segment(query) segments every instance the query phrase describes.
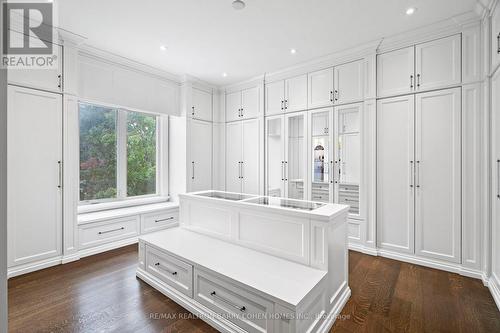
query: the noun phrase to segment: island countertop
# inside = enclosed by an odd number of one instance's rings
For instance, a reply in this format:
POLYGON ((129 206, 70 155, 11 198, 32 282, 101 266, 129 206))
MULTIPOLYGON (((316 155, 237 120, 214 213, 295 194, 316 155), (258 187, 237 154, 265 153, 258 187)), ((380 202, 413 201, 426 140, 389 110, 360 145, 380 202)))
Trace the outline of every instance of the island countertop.
POLYGON ((182 199, 188 199, 205 202, 219 202, 225 205, 234 206, 244 209, 245 208, 251 209, 256 211, 263 210, 276 213, 300 217, 304 217, 316 220, 328 222, 339 215, 347 213, 349 209, 348 205, 325 203, 284 198, 243 194, 231 192, 217 191, 202 191, 183 194, 178 194, 182 205, 182 199))

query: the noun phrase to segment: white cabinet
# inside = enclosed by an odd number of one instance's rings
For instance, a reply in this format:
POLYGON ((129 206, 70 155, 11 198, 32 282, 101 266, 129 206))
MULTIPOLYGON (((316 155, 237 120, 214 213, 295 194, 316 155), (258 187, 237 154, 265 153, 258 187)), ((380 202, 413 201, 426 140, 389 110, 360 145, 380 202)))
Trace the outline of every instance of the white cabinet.
POLYGON ((414 92, 415 83, 414 82, 414 46, 382 54, 377 56, 377 94, 379 97, 396 95, 414 92))
POLYGON ((266 189, 267 195, 292 198, 297 199, 306 199, 308 191, 309 185, 307 181, 307 160, 307 113, 301 112, 280 116, 268 117, 266 120, 266 135, 267 139, 266 156, 266 173, 267 177, 266 184, 266 189))
POLYGON ((337 105, 362 101, 364 96, 363 89, 363 61, 360 60, 334 67, 334 103, 337 105))
POLYGON ((226 121, 232 121, 246 119, 250 119, 255 118, 261 115, 261 104, 260 87, 258 86, 253 87, 234 92, 228 93, 226 95, 226 121))
POLYGON ((261 133, 260 135, 261 119, 252 119, 243 121, 230 123, 226 124, 226 138, 227 142, 226 155, 226 191, 233 192, 252 194, 260 194, 261 165, 260 151, 261 133))
POLYGON ((416 45, 415 48, 415 66, 416 82, 415 87, 417 91, 429 90, 447 86, 460 84, 461 80, 461 35, 454 36, 440 39, 416 45))
POLYGON ((492 70, 494 70, 500 63, 500 5, 497 4, 494 12, 491 18, 491 52, 492 70))
POLYGON ((377 56, 377 91, 378 97, 384 97, 448 87, 461 84, 461 35, 454 35, 414 46, 394 51, 381 54, 377 56))
POLYGON ((191 116, 192 118, 202 120, 208 121, 212 121, 213 117, 212 110, 212 94, 208 92, 199 89, 193 88, 192 91, 192 97, 191 116))
POLYGON ((285 112, 290 112, 299 111, 307 109, 308 104, 307 97, 307 85, 308 79, 307 75, 301 75, 285 80, 285 97, 284 104, 285 112))
POLYGON ((493 120, 492 137, 492 182, 491 186, 492 192, 492 253, 494 254, 492 260, 493 264, 492 271, 498 276, 500 276, 500 70, 497 70, 492 79, 492 116, 493 120))
POLYGON ((60 94, 51 93, 14 86, 8 86, 8 141, 7 160, 9 175, 7 182, 8 204, 7 208, 8 220, 8 261, 9 267, 52 258, 59 256, 62 252, 62 192, 63 188, 62 179, 62 98, 60 94))
POLYGON ((333 104, 333 68, 326 69, 314 72, 308 74, 308 108, 314 108, 330 106, 333 104))
POLYGON ((455 263, 460 262, 461 226, 461 89, 456 88, 378 101, 377 120, 377 228, 378 246, 382 248, 455 263))
POLYGON ((456 88, 416 95, 415 136, 415 180, 416 184, 415 211, 416 234, 415 243, 416 254, 427 257, 458 263, 460 262, 461 224, 461 88, 456 88))
POLYGON ((198 191, 212 189, 212 123, 198 120, 190 120, 189 127, 189 143, 190 165, 188 165, 190 185, 189 188, 190 191, 198 191))
MULTIPOLYGON (((63 71, 63 47, 56 44, 52 44, 53 52, 56 58, 57 65, 50 69, 16 69, 8 70, 7 76, 9 83, 38 89, 56 92, 62 92, 63 88, 63 79, 62 75, 63 71)), ((11 37, 18 38, 22 38, 23 35, 10 31, 11 37)))
POLYGON ((241 116, 241 91, 236 91, 238 92, 234 92, 226 94, 226 121, 231 121, 240 120, 241 116))
POLYGON ((308 85, 307 87, 308 78, 306 74, 266 84, 266 115, 271 115, 304 110, 308 107, 307 93, 308 85))
POLYGON ((413 177, 414 151, 414 95, 395 97, 395 98, 379 100, 377 107, 377 232, 378 247, 384 249, 413 254, 414 250, 414 181, 413 177))

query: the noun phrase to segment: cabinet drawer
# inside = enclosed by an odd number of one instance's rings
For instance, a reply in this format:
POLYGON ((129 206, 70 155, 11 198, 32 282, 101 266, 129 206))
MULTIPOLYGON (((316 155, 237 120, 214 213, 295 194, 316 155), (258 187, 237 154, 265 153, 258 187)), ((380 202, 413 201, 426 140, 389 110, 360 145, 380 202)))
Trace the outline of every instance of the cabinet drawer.
POLYGON ((179 213, 177 209, 172 210, 150 213, 141 215, 141 233, 146 233, 160 230, 177 224, 178 222, 179 213))
POLYGON ((103 222, 86 224, 79 226, 79 239, 80 249, 83 249, 131 237, 137 236, 139 231, 139 216, 133 216, 131 217, 116 219, 103 222))
POLYGON ((249 332, 273 332, 273 327, 272 314, 274 310, 273 303, 261 297, 203 271, 195 269, 195 299, 200 303, 209 308, 218 314, 222 315, 229 320, 240 327, 249 332))
POLYGON ((319 183, 313 183, 312 185, 312 189, 313 191, 318 190, 322 190, 329 191, 329 184, 319 183))
POLYGON ((153 248, 149 246, 146 246, 146 270, 150 273, 169 285, 180 292, 190 297, 193 297, 192 280, 193 267, 191 265, 153 248))

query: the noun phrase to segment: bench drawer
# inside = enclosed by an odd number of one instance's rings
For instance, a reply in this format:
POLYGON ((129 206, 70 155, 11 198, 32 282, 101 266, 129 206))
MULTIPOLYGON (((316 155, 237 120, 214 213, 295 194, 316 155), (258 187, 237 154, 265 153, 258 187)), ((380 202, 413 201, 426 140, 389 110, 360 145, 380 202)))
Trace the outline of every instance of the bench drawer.
POLYGON ((174 210, 170 210, 151 213, 141 215, 141 233, 145 233, 157 231, 173 226, 177 224, 179 219, 179 215, 178 208, 174 210))
POLYGON ((153 248, 149 246, 146 246, 146 271, 147 271, 173 288, 190 297, 193 297, 193 284, 192 280, 193 274, 193 267, 189 264, 153 248))
POLYGON ((228 281, 223 280, 211 274, 195 268, 195 300, 237 325, 249 332, 273 332, 273 324, 272 315, 274 311, 274 304, 270 301, 263 298, 253 293, 235 285, 228 281))
POLYGON ((133 216, 131 217, 116 219, 103 222, 91 223, 78 226, 79 230, 79 239, 80 249, 88 248, 136 236, 138 236, 139 230, 139 220, 138 216, 133 216))

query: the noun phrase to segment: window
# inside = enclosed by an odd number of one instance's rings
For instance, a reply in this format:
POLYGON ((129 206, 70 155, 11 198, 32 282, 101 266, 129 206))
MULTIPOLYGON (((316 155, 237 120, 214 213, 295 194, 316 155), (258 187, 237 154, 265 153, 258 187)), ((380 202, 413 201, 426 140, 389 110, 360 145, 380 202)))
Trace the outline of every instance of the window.
POLYGON ((80 139, 80 202, 94 202, 120 200, 134 197, 156 195, 158 175, 157 160, 157 117, 148 114, 81 103, 79 107, 80 139))

